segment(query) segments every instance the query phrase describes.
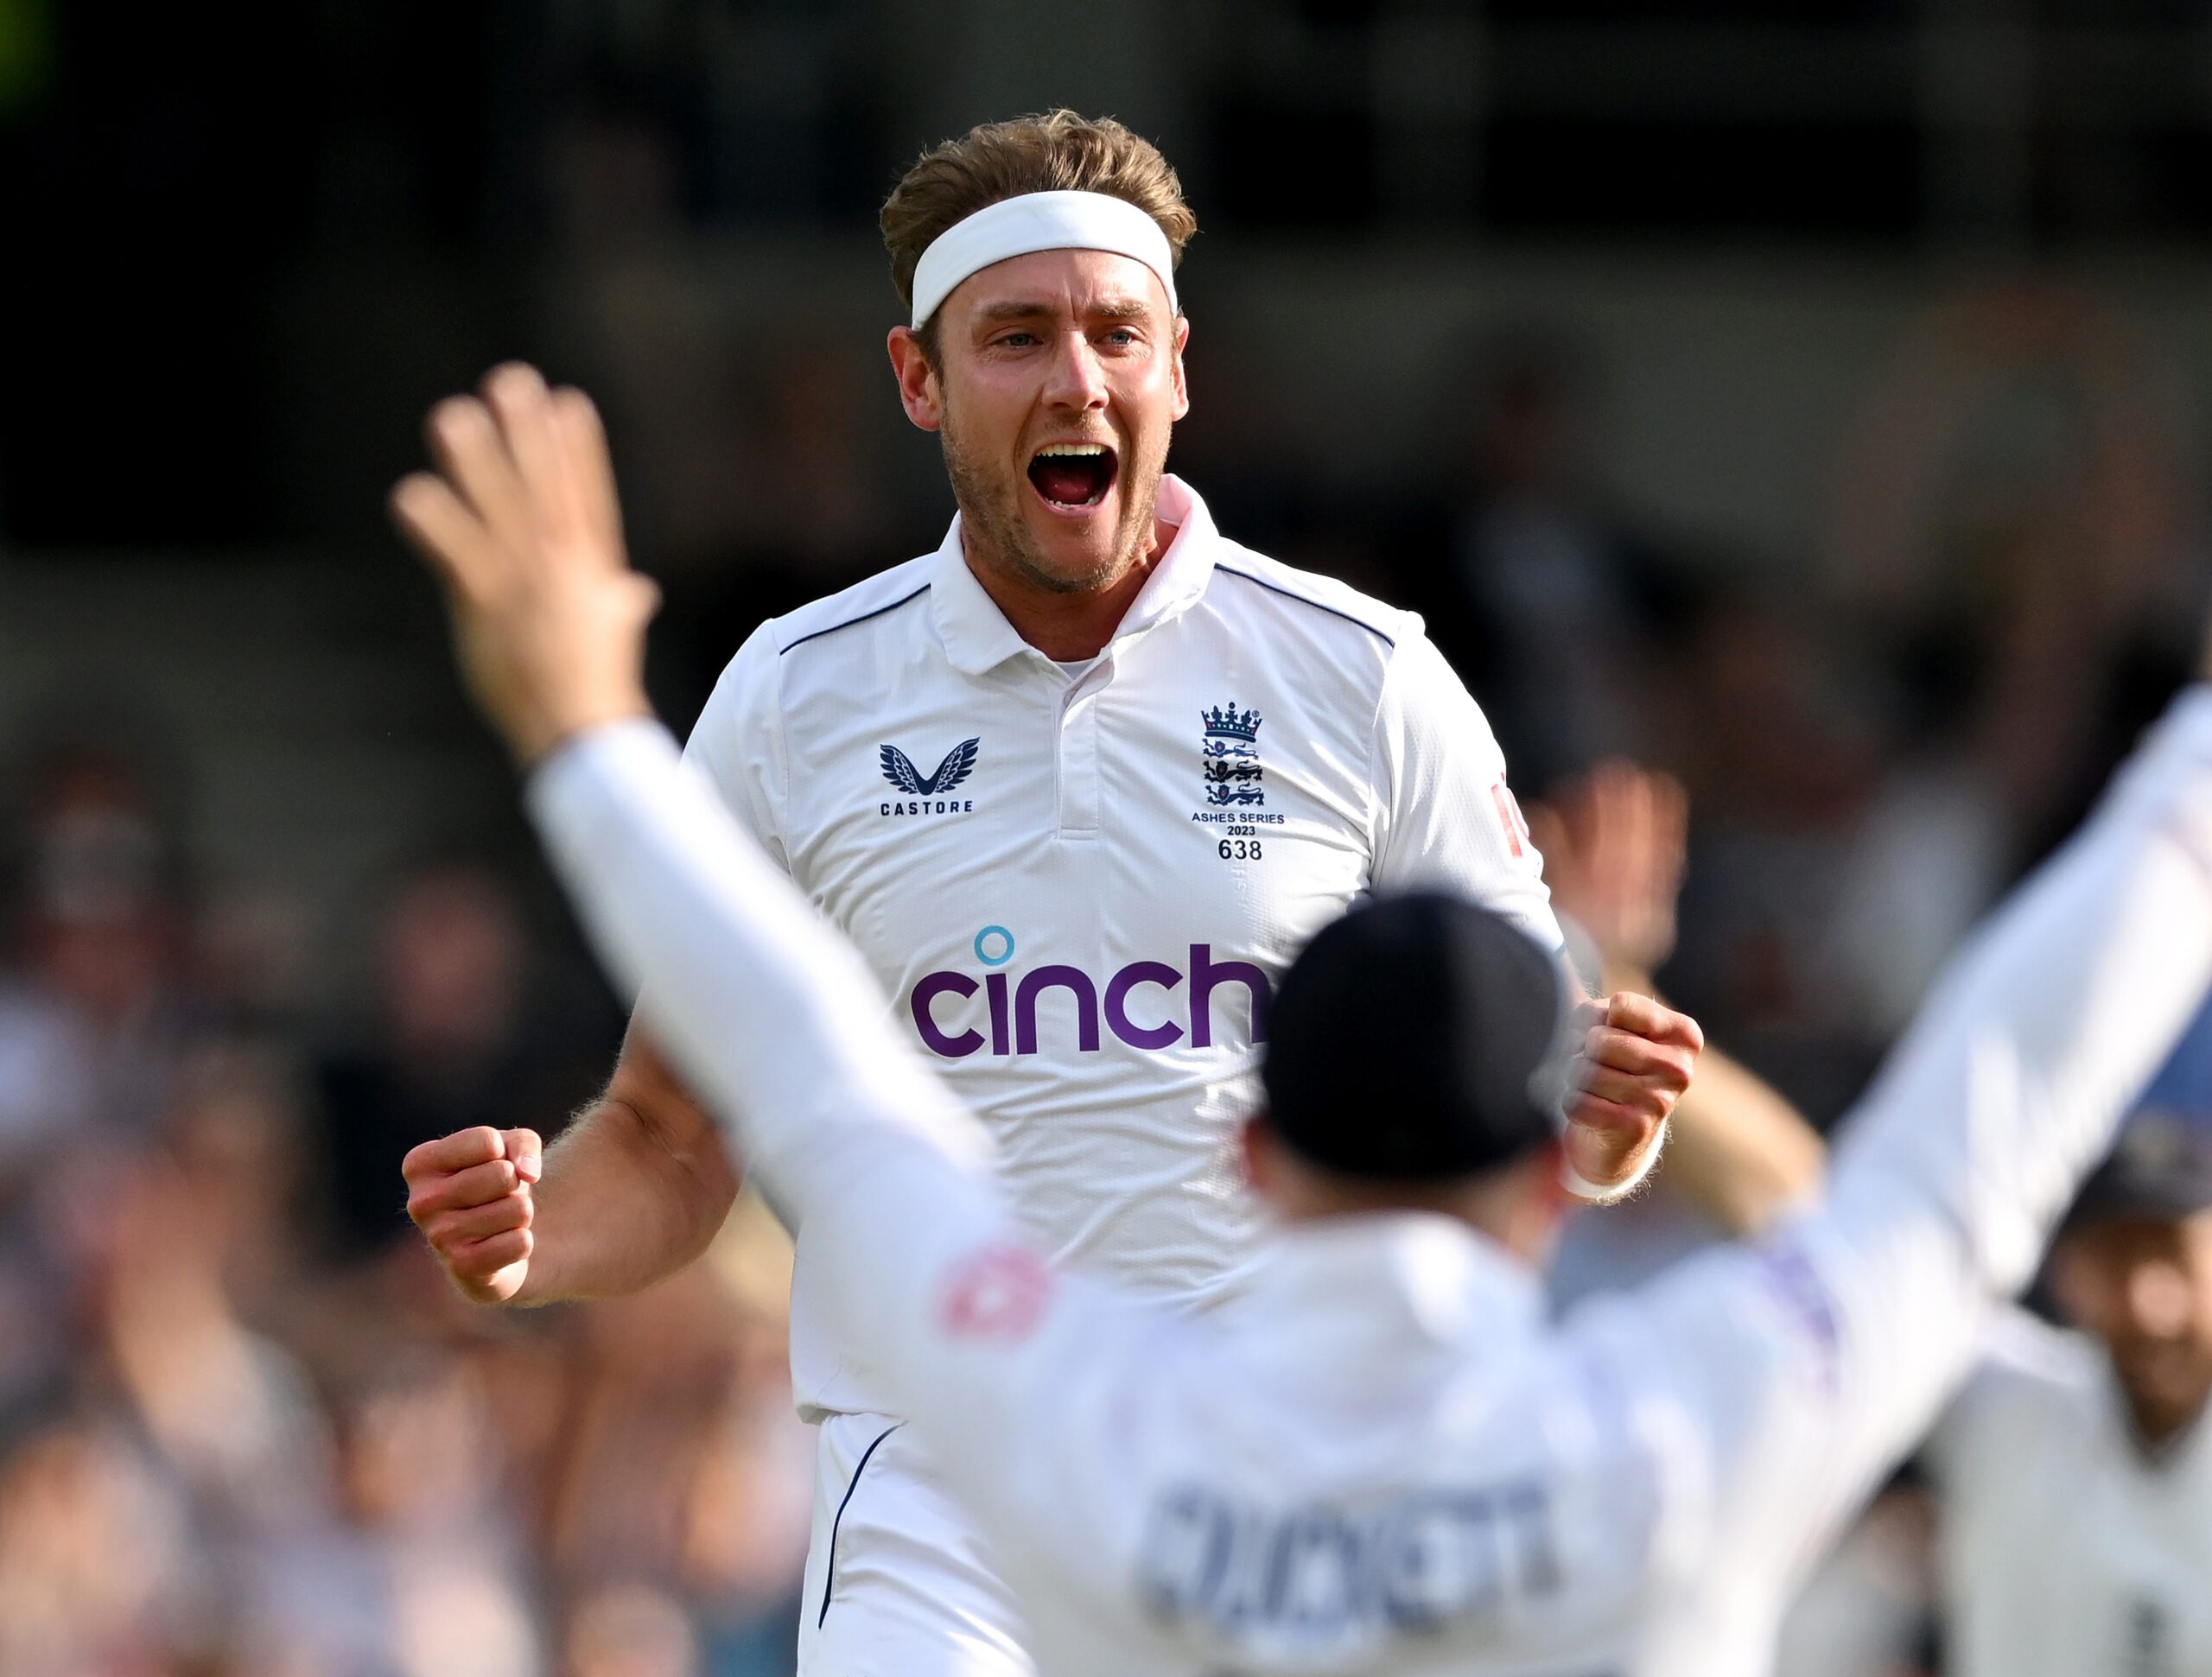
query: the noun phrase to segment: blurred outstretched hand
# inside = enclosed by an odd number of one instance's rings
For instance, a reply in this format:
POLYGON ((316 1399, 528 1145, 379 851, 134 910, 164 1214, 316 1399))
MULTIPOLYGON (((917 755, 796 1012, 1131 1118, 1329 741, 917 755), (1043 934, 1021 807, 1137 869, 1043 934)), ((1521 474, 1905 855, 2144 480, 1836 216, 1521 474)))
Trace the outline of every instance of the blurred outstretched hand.
MULTIPOLYGON (((1634 1009, 1659 1008, 1658 1022, 1697 1028, 1653 997, 1652 973, 1671 954, 1675 941, 1677 902, 1686 863, 1688 799, 1673 777, 1609 759, 1526 812, 1556 907, 1589 933, 1604 961, 1607 1007, 1627 1014, 1606 1021, 1630 1032, 1592 1030, 1577 1069, 1585 1065, 1583 1108, 1610 1090, 1605 1071, 1654 1059, 1654 1048, 1638 1037, 1664 1039, 1664 1031, 1635 1022, 1634 1009)), ((1816 1188, 1825 1166, 1823 1144, 1791 1103, 1757 1077, 1694 1034, 1696 1083, 1678 1102, 1667 1170, 1669 1180, 1727 1232, 1754 1234, 1816 1188)))
POLYGON ((436 471, 412 473, 394 487, 390 505, 399 530, 444 584, 460 666, 475 700, 525 768, 569 735, 595 724, 650 714, 643 683, 645 629, 659 600, 656 586, 628 568, 607 440, 593 403, 575 389, 550 390, 536 369, 512 362, 492 371, 477 397, 450 397, 432 410, 425 429, 436 471))
POLYGON ((1617 759, 1605 760, 1529 808, 1526 815, 1556 908, 1587 931, 1605 960, 1608 987, 1643 988, 1675 948, 1676 906, 1687 859, 1688 793, 1675 778, 1617 759))

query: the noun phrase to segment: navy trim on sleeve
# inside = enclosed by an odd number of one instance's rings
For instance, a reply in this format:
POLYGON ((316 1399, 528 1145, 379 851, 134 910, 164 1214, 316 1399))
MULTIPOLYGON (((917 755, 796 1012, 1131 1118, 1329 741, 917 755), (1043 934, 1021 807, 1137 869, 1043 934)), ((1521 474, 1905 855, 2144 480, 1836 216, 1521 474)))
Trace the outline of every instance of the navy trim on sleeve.
POLYGON ((931 584, 925 582, 920 588, 894 601, 855 618, 809 633, 779 649, 779 657, 783 656, 808 642, 858 625, 899 608, 929 591, 931 584))
POLYGON ((838 1532, 843 1513, 852 1499, 869 1460, 881 1443, 905 1423, 898 1422, 888 1427, 870 1444, 855 1467, 851 1481, 834 1517, 824 1570, 824 1590, 817 1620, 817 1629, 824 1624, 834 1586, 836 1549, 838 1532))
POLYGON ((1374 635, 1386 645, 1395 650, 1395 638, 1381 629, 1336 607, 1326 605, 1266 581, 1256 575, 1217 562, 1214 570, 1238 577, 1265 590, 1346 620, 1374 635))

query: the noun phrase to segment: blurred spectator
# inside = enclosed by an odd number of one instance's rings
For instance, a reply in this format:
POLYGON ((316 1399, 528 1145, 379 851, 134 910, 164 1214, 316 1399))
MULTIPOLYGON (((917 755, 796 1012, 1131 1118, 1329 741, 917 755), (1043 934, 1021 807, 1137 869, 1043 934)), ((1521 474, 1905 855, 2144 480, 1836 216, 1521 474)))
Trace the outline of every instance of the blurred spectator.
POLYGON ((2132 343, 2086 295, 2054 285, 2005 285, 1969 293, 1936 306, 1907 335, 1867 396, 1841 454, 1834 522, 1837 585, 1889 652, 1896 726, 1891 765, 1866 813, 1827 943, 1835 976, 1878 1039, 1900 1029, 1950 947, 2005 886, 2075 823, 2113 763, 2193 664, 2197 648, 2189 625, 2202 578, 2202 518, 2188 480, 2192 443, 2179 401, 2132 343))
POLYGON ((467 1311, 404 1237, 397 1159, 411 1141, 473 1121, 554 1128, 563 1108, 605 1072, 607 1037, 538 1000, 531 938, 513 884, 483 862, 437 861, 406 873, 377 920, 372 999, 356 1042, 299 1070, 282 1009, 254 1014, 275 1036, 251 1042, 217 1029, 233 997, 225 972, 194 958, 205 934, 178 883, 188 872, 128 752, 72 746, 41 752, 0 852, 21 858, 17 952, 0 994, 0 1670, 10 1676, 548 1677, 556 1670, 677 1677, 784 1677, 811 1496, 811 1450, 791 1409, 782 1353, 789 1243, 751 1201, 707 1266, 630 1310, 507 1320, 467 1311), (387 1262, 325 1270, 317 1259, 383 1250, 387 1262))
POLYGON ((1494 344, 1449 385, 1450 404, 1440 430, 1460 442, 1433 541, 1440 562, 1405 579, 1439 645, 1476 687, 1522 785, 1534 793, 1613 753, 1648 757, 1654 744, 1645 729, 1645 686, 1654 607, 1670 579, 1662 556, 1609 505, 1595 466, 1593 372, 1567 340, 1531 334, 1494 344))
POLYGON ((2154 602, 2167 601, 2203 531, 2191 466, 2199 448, 2186 419, 2187 403, 2171 378, 2090 295, 2055 281, 1989 284, 1942 299, 1914 321, 1877 373, 1841 442, 1831 518, 1835 591, 1878 620, 1908 626, 1969 611, 1996 575, 1975 535, 1993 527, 2034 525, 2061 569, 2083 637, 2097 643, 2154 602))
POLYGON ((234 1204, 228 1169, 220 1160, 187 1165, 165 1148, 147 1156, 109 1162, 99 1185, 81 1181, 77 1218, 99 1358, 83 1370, 134 1420, 137 1432, 190 1490, 205 1517, 234 1532, 274 1540, 298 1530, 327 1483, 327 1446, 304 1374, 282 1350, 240 1321, 226 1280, 225 1262, 232 1237, 224 1216, 234 1204))
POLYGON ((135 765, 104 746, 64 743, 41 754, 30 772, 23 835, 20 959, 13 983, 0 979, 0 1179, 21 1173, 44 1149, 90 1128, 123 1137, 144 1133, 162 1110, 188 1028, 188 1000, 181 989, 186 944, 175 864, 135 765))
POLYGON ((1743 589, 1707 601, 1685 626, 1676 654, 1668 660, 1667 759, 1679 765, 1697 815, 1680 912, 1681 943, 1668 975, 1680 1001, 1817 1123, 1827 1121, 1850 1103, 1879 1051, 1828 968, 1824 940, 1835 923, 1840 884, 1881 757, 1847 644, 1815 632, 1810 612, 1743 589))
POLYGON ((364 1039, 322 1057, 314 1071, 321 1106, 315 1149, 336 1220, 329 1231, 335 1257, 360 1256, 409 1229, 398 1161, 416 1143, 474 1125, 557 1131, 567 1107, 589 1086, 578 1081, 578 1056, 596 1054, 603 1045, 563 1042, 555 1022, 533 1012, 525 978, 530 949, 519 905, 511 886, 477 862, 438 861, 408 872, 392 890, 374 931, 374 992, 364 1039))
MULTIPOLYGON (((639 1296, 593 1308, 568 1365, 576 1378, 548 1523, 550 1561, 571 1598, 648 1584, 696 1607, 713 1677, 766 1677, 788 1669, 794 1653, 795 1600, 812 1515, 814 1437, 793 1414, 785 1348, 790 1242, 756 1198, 743 1198, 709 1261, 639 1296)), ((586 1627, 571 1626, 572 1647, 586 1627)))
POLYGON ((571 1616, 566 1655, 561 1667, 563 1677, 704 1677, 697 1636, 683 1609, 666 1595, 639 1585, 610 1586, 587 1596, 571 1616))
POLYGON ((154 1674, 175 1668, 168 1655, 205 1652, 208 1632, 200 1618, 205 1580, 195 1566, 179 1498, 118 1427, 87 1418, 56 1421, 21 1441, 0 1464, 0 1667, 21 1677, 74 1677, 87 1671, 154 1674))
POLYGON ((1980 1369, 1936 1430, 1928 1452, 1942 1496, 1942 1580, 1955 1677, 2063 1677, 2093 1669, 2176 1674, 2212 1669, 2212 1012, 2206 1013, 2148 1093, 2111 1157, 2083 1188, 2050 1256, 2051 1293, 2074 1331, 2057 1331, 2020 1314, 1993 1333, 1980 1369))
POLYGON ((669 477, 687 479, 702 510, 696 544, 668 575, 672 604, 664 614, 664 660, 679 657, 689 667, 671 672, 683 689, 670 695, 681 715, 696 709, 742 640, 765 619, 795 609, 937 544, 944 533, 938 512, 899 494, 887 446, 894 427, 906 426, 887 365, 849 337, 793 323, 791 330, 754 345, 740 363, 715 365, 727 387, 694 398, 732 408, 730 431, 670 437, 671 457, 657 469, 669 477))
POLYGON ((263 1571, 271 1588, 261 1614, 278 1645, 301 1648, 340 1669, 365 1657, 408 1677, 426 1677, 461 1666, 490 1677, 531 1677, 544 1668, 528 1590, 527 1554, 518 1516, 508 1505, 505 1455, 494 1430, 481 1369, 469 1360, 402 1346, 399 1358, 341 1398, 338 1409, 340 1507, 345 1517, 309 1541, 289 1545, 279 1565, 263 1571))
POLYGON ((77 1274, 70 1211, 76 1189, 148 1140, 160 1125, 199 1022, 188 989, 180 868, 156 818, 142 768, 123 750, 64 737, 34 752, 21 803, 22 825, 0 848, 22 859, 16 962, 0 972, 0 1418, 12 1407, 34 1405, 69 1368, 63 1329, 77 1274))

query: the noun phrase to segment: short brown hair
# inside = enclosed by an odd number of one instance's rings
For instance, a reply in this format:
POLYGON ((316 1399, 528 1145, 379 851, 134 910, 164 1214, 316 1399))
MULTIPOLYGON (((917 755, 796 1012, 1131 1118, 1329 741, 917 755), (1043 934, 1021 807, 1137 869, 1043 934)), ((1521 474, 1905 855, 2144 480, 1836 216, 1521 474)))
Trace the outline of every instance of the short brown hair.
POLYGON ((1122 198, 1149 213, 1166 236, 1175 264, 1198 225, 1185 201, 1178 175, 1155 146, 1111 118, 1087 118, 1063 107, 1037 115, 978 125, 960 139, 944 142, 925 153, 909 168, 880 208, 880 226, 891 257, 892 276, 902 301, 911 306, 914 270, 927 247, 950 227, 994 202, 1032 193, 1058 190, 1090 191, 1122 198))

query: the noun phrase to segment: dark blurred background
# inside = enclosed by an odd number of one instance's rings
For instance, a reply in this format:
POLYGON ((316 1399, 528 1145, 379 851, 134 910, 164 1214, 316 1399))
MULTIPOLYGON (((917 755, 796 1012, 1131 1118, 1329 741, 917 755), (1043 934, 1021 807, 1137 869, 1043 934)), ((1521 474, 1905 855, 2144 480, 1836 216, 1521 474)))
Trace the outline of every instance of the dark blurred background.
MULTIPOLYGON (((1497 724, 1525 796, 1617 753, 1672 771, 1693 795, 1692 866, 1669 988, 1821 1121, 1847 1104, 1959 932, 2067 826, 2195 659, 2205 584, 2212 339, 2212 14, 2196 0, 1250 0, 1049 10, 1006 0, 463 0, 165 9, 0 0, 0 242, 9 277, 0 482, 0 1669, 11 1674, 749 1677, 785 1670, 811 1470, 784 1389, 779 1236, 749 1212, 697 1271, 626 1305, 504 1319, 455 1305, 406 1235, 397 1159, 411 1142, 476 1121, 553 1128, 604 1076, 621 1024, 524 839, 501 762, 459 701, 431 598, 381 516, 429 403, 517 354, 592 390, 610 416, 638 559, 668 588, 653 682, 680 726, 754 622, 936 544, 952 507, 931 442, 899 416, 880 345, 897 314, 873 213, 908 160, 973 122, 1060 104, 1123 118, 1177 164, 1204 230, 1184 270, 1194 405, 1173 457, 1232 537, 1420 608, 1497 724)), ((1820 1611, 1859 1626, 1917 1592, 1910 1514, 1820 1611)), ((1811 1632, 1796 1674, 1913 1670, 1915 1655, 1811 1632)))

